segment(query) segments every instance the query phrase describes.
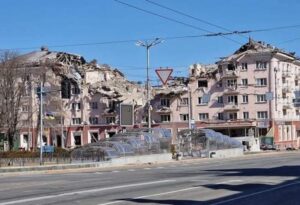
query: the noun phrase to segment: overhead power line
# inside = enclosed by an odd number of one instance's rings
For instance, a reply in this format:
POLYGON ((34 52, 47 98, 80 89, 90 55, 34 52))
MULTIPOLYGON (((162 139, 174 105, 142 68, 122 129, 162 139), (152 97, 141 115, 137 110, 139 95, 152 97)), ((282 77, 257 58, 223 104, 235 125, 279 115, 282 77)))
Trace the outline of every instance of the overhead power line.
POLYGON ((220 36, 235 43, 242 45, 243 44, 233 39, 229 38, 223 35, 229 35, 227 34, 220 34, 215 35, 216 34, 215 33, 206 29, 201 28, 178 20, 165 16, 162 15, 145 9, 141 8, 125 2, 118 0, 113 0, 116 2, 124 5, 149 14, 160 17, 161 18, 165 19, 169 21, 177 23, 185 26, 188 27, 198 30, 206 32, 210 34, 213 34, 216 36, 220 36))
POLYGON ((220 29, 227 31, 228 33, 237 34, 243 37, 248 38, 240 34, 246 33, 248 32, 243 32, 233 31, 224 27, 218 25, 210 22, 188 14, 181 11, 177 10, 174 9, 158 3, 150 0, 144 0, 147 1, 147 2, 157 6, 168 10, 181 15, 189 18, 203 23, 220 29))
MULTIPOLYGON (((275 27, 263 29, 250 30, 240 31, 236 31, 224 33, 214 33, 197 35, 193 35, 175 36, 159 37, 159 38, 163 40, 170 40, 187 39, 194 38, 209 37, 213 37, 223 35, 230 35, 240 33, 246 33, 265 32, 277 30, 282 30, 287 29, 296 28, 300 27, 300 25, 292 25, 290 26, 285 26, 275 27)), ((138 41, 139 40, 147 41, 148 40, 153 40, 157 38, 158 37, 152 37, 154 38, 131 39, 127 40, 116 40, 99 42, 79 43, 70 44, 52 45, 47 45, 48 48, 57 48, 72 47, 89 46, 104 45, 117 44, 134 43, 138 41)), ((38 49, 41 47, 39 46, 33 46, 31 47, 26 47, 6 48, 0 49, 1 50, 31 50, 38 49)), ((289 40, 280 43, 279 44, 291 42, 300 39, 300 38, 297 38, 289 40)))

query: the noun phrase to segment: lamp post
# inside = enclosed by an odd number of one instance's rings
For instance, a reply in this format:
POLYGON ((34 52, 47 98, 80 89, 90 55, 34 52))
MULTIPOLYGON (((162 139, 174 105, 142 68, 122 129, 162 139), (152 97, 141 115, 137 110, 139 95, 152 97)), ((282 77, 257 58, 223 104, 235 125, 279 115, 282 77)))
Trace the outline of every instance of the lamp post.
POLYGON ((150 99, 150 94, 149 85, 150 87, 149 78, 149 63, 150 65, 149 58, 149 54, 150 48, 158 44, 164 42, 161 39, 157 38, 156 39, 150 42, 146 41, 139 41, 135 44, 138 46, 142 46, 146 48, 147 60, 147 65, 146 69, 147 75, 147 82, 146 80, 147 88, 147 101, 148 119, 148 128, 151 128, 151 116, 150 99))
POLYGON ((43 163, 43 83, 41 79, 40 86, 40 91, 39 96, 40 94, 40 165, 44 164, 43 163))

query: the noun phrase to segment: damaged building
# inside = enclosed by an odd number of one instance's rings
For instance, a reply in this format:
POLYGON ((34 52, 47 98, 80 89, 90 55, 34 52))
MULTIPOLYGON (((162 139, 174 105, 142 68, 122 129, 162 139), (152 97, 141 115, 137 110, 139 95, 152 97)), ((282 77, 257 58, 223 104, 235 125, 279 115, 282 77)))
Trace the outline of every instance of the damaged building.
POLYGON ((266 145, 271 145, 275 144, 279 149, 283 149, 291 147, 296 148, 300 147, 300 102, 300 91, 299 86, 300 66, 300 62, 294 53, 287 52, 265 43, 250 39, 247 43, 242 46, 230 56, 223 58, 214 65, 208 65, 194 64, 189 69, 189 77, 185 83, 175 79, 170 82, 170 86, 157 88, 155 90, 155 96, 153 102, 153 109, 152 114, 156 124, 158 126, 170 129, 174 136, 179 131, 188 127, 190 122, 194 127, 201 128, 210 128, 227 135, 238 138, 242 141, 246 147, 252 150, 259 150, 259 142, 266 145))
POLYGON ((135 114, 135 123, 141 123, 143 108, 146 102, 144 87, 136 83, 130 82, 126 79, 122 72, 107 65, 98 64, 95 60, 91 62, 87 62, 82 56, 63 52, 53 52, 44 47, 40 51, 32 52, 18 57, 22 62, 23 66, 31 69, 30 76, 31 89, 28 94, 23 100, 23 109, 21 115, 19 143, 17 147, 27 150, 31 149, 39 145, 39 100, 35 88, 39 87, 39 84, 42 80, 45 93, 43 96, 44 114, 43 122, 44 120, 43 144, 52 145, 60 147, 73 147, 96 141, 102 138, 107 138, 123 129, 119 125, 119 107, 120 103, 133 105, 135 114))

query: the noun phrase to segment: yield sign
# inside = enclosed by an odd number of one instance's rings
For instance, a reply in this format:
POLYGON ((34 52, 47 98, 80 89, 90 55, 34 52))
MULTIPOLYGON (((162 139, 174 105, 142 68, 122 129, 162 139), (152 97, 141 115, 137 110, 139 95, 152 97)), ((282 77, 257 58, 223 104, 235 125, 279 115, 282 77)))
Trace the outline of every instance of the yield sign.
POLYGON ((155 71, 158 76, 163 84, 165 85, 167 82, 173 71, 173 69, 167 68, 165 69, 156 69, 155 71))

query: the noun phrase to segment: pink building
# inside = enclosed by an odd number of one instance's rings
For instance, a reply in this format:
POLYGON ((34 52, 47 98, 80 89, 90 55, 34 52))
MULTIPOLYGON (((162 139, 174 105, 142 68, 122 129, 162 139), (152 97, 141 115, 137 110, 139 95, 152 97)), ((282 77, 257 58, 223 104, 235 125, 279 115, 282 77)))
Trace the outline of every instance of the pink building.
POLYGON ((258 146, 259 139, 262 143, 271 144, 273 141, 279 148, 294 147, 299 147, 300 131, 300 116, 299 112, 300 102, 299 87, 300 61, 296 58, 294 54, 286 52, 269 45, 249 39, 249 42, 244 45, 233 54, 220 60, 216 65, 205 66, 197 64, 191 66, 189 70, 190 71, 189 78, 181 82, 178 79, 173 82, 168 87, 155 89, 155 97, 153 101, 153 119, 157 126, 168 128, 172 131, 174 137, 179 130, 184 128, 188 128, 189 124, 198 128, 211 128, 233 137, 237 137, 253 146, 258 146))
POLYGON ((101 139, 110 137, 125 128, 119 126, 119 107, 120 103, 129 104, 134 106, 135 122, 140 123, 143 117, 143 107, 146 101, 144 88, 136 83, 127 81, 121 72, 106 65, 99 65, 94 62, 87 63, 84 58, 80 56, 72 54, 60 52, 51 52, 46 49, 42 49, 41 51, 33 52, 19 57, 23 62, 24 67, 30 68, 31 72, 28 75, 30 87, 27 94, 23 96, 23 102, 19 126, 20 130, 20 134, 17 147, 27 150, 40 145, 40 140, 39 107, 40 101, 37 96, 36 89, 39 85, 41 79, 44 79, 44 87, 47 93, 43 98, 44 114, 43 144, 72 148, 78 146, 93 142, 101 139))

